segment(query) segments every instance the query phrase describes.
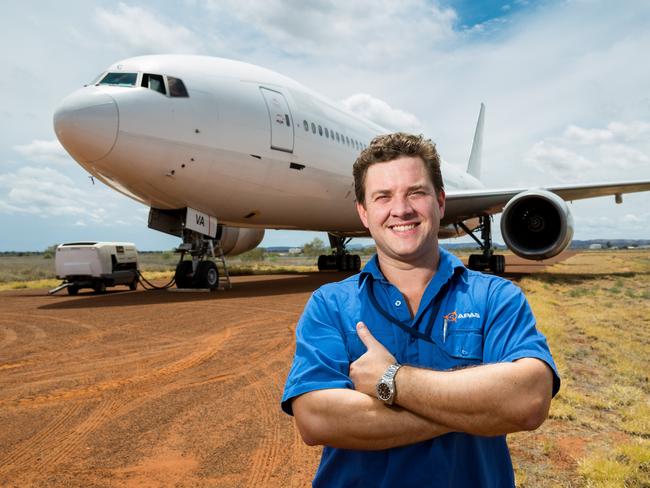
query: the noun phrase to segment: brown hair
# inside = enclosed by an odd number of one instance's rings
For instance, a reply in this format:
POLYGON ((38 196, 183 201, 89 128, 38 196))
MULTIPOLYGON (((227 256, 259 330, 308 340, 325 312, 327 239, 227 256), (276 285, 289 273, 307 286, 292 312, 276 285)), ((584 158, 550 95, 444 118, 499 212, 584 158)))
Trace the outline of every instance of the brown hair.
POLYGON ((414 135, 401 132, 376 136, 371 142, 369 146, 362 151, 353 165, 353 172, 356 201, 365 206, 365 178, 368 168, 373 164, 395 160, 403 156, 420 157, 424 163, 436 193, 444 189, 440 166, 440 159, 434 143, 429 139, 425 139, 423 135, 414 135))

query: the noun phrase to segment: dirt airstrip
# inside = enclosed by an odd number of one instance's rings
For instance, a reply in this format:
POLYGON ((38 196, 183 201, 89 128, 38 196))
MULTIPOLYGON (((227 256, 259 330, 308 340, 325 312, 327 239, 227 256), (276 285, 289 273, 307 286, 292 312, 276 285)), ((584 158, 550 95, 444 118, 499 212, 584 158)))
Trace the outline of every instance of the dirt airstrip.
MULTIPOLYGON (((164 291, 110 292, 102 296, 84 292, 73 298, 63 294, 48 297, 44 290, 0 292, 0 486, 138 486, 196 486, 227 487, 308 486, 318 462, 321 449, 304 446, 290 418, 280 411, 279 400, 293 353, 295 324, 311 292, 323 283, 344 278, 344 273, 310 273, 306 274, 236 277, 231 290, 213 293, 172 293, 164 291)), ((513 262, 511 277, 523 271, 513 262)))

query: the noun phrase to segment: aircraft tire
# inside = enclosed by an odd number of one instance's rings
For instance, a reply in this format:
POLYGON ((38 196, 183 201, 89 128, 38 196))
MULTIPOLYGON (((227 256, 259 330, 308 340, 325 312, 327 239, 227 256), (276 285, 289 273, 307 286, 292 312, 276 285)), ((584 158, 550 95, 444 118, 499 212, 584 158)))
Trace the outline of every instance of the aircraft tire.
POLYGON ((106 292, 106 286, 105 282, 101 281, 100 281, 93 284, 93 289, 96 294, 102 294, 106 292))
POLYGON ((72 296, 76 296, 77 295, 79 291, 79 287, 75 285, 71 285, 67 287, 67 293, 72 296))
POLYGON ((352 270, 355 272, 359 272, 361 268, 361 259, 359 255, 353 255, 353 265, 352 270))
POLYGON ((192 288, 192 261, 182 261, 176 267, 175 276, 176 288, 192 288))
POLYGON ((501 255, 492 255, 490 258, 490 269, 497 275, 505 273, 505 256, 501 255))
POLYGON ((213 290, 217 288, 219 283, 219 274, 218 269, 215 263, 211 261, 202 261, 199 265, 197 271, 197 279, 195 282, 196 287, 203 287, 208 289, 213 290))

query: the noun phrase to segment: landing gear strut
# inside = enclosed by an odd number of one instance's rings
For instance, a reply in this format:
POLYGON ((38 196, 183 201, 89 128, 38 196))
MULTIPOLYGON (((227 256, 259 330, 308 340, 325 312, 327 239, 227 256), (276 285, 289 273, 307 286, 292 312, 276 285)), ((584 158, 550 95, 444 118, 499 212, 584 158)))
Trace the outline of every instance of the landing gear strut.
POLYGON ((201 288, 213 290, 219 287, 220 281, 220 274, 216 263, 207 257, 217 258, 222 262, 224 275, 222 279, 230 288, 230 282, 224 256, 218 241, 211 239, 191 230, 183 229, 183 243, 177 250, 181 255, 181 259, 176 267, 175 278, 177 288, 201 288), (192 260, 183 260, 184 254, 190 254, 192 260))
POLYGON ((318 267, 319 271, 331 270, 359 272, 361 265, 361 260, 359 255, 353 254, 349 254, 345 246, 350 242, 351 238, 338 237, 328 233, 329 240, 334 254, 326 255, 320 255, 318 259, 318 267))
POLYGON ((478 243, 482 250, 482 254, 470 254, 468 262, 468 268, 474 270, 481 271, 489 269, 496 274, 503 274, 505 270, 505 256, 494 254, 494 249, 492 244, 491 231, 492 216, 488 215, 483 215, 479 217, 479 226, 472 231, 462 222, 458 222, 457 225, 478 243), (481 235, 480 240, 473 233, 480 230, 481 235))

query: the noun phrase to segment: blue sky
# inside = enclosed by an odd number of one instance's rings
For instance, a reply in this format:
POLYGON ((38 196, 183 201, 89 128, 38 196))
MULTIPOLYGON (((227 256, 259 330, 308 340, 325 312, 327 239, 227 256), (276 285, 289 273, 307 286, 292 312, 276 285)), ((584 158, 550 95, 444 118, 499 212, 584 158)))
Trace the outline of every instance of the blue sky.
MULTIPOLYGON (((0 148, 0 250, 41 250, 54 243, 81 239, 133 241, 142 249, 169 249, 178 244, 177 240, 146 228, 147 209, 98 183, 93 185, 84 170, 68 157, 57 142, 52 127, 52 113, 61 100, 117 60, 143 54, 170 52, 194 53, 233 58, 264 66, 289 76, 358 113, 393 127, 422 132, 434 140, 445 160, 462 166, 466 165, 479 104, 487 104, 482 180, 489 186, 500 187, 650 178, 650 65, 645 60, 650 47, 650 4, 644 1, 612 2, 594 0, 485 2, 440 0, 376 1, 188 0, 173 2, 133 1, 116 2, 71 0, 64 2, 12 2, 2 7, 0 52, 3 60, 0 148)), ((622 205, 613 205, 613 197, 573 203, 575 238, 650 238, 650 195, 627 195, 622 205)), ((300 245, 321 233, 268 231, 263 245, 300 245)))

